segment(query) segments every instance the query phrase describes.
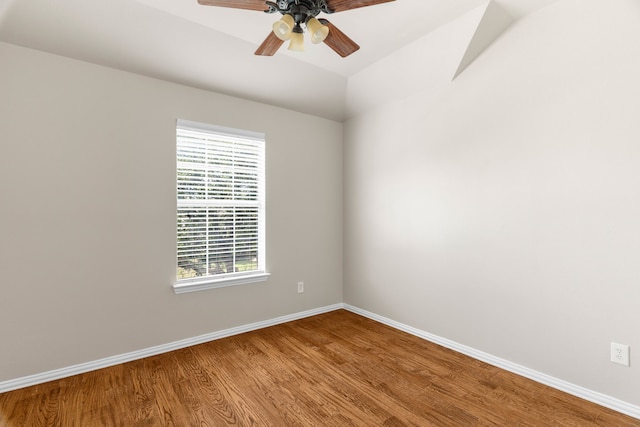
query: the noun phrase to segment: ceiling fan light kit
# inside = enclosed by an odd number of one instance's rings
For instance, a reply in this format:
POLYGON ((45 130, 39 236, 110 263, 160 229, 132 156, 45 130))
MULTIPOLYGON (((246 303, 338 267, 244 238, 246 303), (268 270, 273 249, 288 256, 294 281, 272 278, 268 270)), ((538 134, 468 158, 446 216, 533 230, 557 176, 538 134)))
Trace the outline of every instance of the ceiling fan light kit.
POLYGON ((329 32, 329 28, 321 23, 315 18, 320 12, 331 13, 333 12, 326 3, 326 0, 279 0, 278 2, 266 1, 265 4, 268 9, 264 11, 267 13, 280 13, 284 16, 273 25, 273 31, 276 36, 284 41, 291 39, 288 50, 301 52, 304 51, 303 31, 301 25, 304 24, 310 33, 312 43, 317 44, 325 40, 329 32))
POLYGON ((321 13, 331 14, 337 12, 388 2, 396 0, 279 0, 275 1, 255 0, 198 0, 198 4, 205 5, 262 11, 266 13, 279 13, 283 15, 281 19, 274 23, 271 32, 256 51, 255 55, 268 56, 274 55, 284 42, 290 40, 288 49, 294 51, 304 51, 304 32, 302 25, 308 30, 312 43, 317 44, 323 42, 344 58, 358 50, 361 47, 327 20, 315 18, 321 13))

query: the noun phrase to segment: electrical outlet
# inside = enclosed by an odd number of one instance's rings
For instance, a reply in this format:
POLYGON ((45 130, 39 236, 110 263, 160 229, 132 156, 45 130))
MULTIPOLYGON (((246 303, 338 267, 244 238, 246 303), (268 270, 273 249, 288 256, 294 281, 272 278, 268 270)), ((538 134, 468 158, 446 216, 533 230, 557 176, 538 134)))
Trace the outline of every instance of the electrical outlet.
POLYGON ((630 366, 630 359, 629 355, 630 351, 628 345, 619 344, 611 342, 611 362, 620 364, 626 366, 630 366))
POLYGON ((299 293, 303 293, 304 291, 304 282, 298 282, 297 286, 298 292, 299 293))

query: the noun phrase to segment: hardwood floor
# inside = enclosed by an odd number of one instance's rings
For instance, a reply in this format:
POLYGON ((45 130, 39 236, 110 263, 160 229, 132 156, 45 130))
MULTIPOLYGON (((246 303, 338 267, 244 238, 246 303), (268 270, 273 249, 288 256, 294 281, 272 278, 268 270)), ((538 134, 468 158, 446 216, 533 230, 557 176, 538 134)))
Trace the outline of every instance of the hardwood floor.
POLYGON ((640 426, 640 421, 536 383, 349 312, 341 310, 324 314, 36 386, 0 394, 0 426, 79 426, 404 426, 640 426))

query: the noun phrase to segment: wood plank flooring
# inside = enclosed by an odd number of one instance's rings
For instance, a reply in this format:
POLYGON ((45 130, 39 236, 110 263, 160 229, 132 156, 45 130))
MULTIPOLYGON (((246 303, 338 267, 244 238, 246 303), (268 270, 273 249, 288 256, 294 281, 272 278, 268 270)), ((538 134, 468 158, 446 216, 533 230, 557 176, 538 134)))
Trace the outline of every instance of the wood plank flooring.
POLYGON ((349 312, 340 310, 332 312, 44 384, 0 394, 0 426, 12 427, 43 426, 81 427, 102 426, 479 426, 640 426, 640 421, 536 383, 349 312))

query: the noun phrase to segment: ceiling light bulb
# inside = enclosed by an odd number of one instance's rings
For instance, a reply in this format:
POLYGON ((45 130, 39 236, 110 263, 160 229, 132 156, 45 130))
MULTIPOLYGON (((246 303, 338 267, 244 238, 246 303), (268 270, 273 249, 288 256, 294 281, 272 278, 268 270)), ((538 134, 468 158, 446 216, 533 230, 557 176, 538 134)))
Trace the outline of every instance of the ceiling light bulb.
POLYGON ((289 14, 285 14, 281 19, 273 24, 273 33, 280 39, 284 41, 289 39, 291 37, 292 31, 294 27, 295 22, 293 17, 289 14))
POLYGON ((289 44, 288 50, 300 52, 304 51, 304 38, 301 28, 299 32, 295 30, 300 28, 297 26, 291 34, 290 38, 291 40, 289 44))
POLYGON ((323 24, 315 18, 311 17, 306 24, 308 29, 310 33, 312 43, 316 44, 320 43, 324 41, 328 35, 329 31, 329 27, 323 24))

